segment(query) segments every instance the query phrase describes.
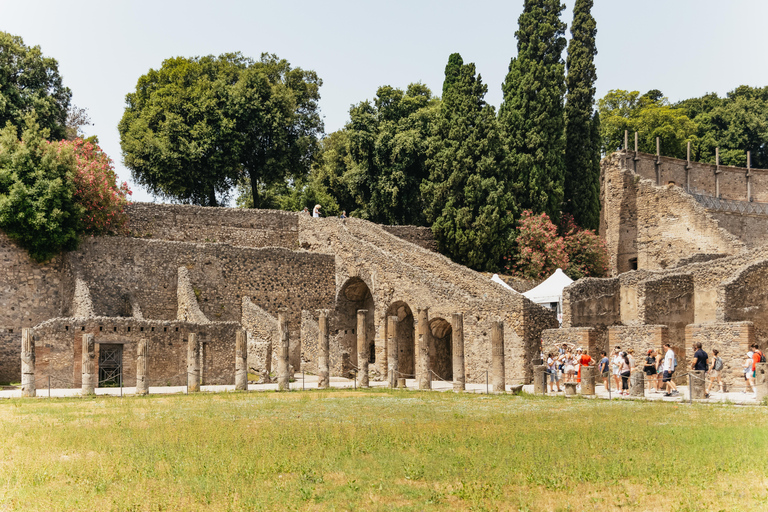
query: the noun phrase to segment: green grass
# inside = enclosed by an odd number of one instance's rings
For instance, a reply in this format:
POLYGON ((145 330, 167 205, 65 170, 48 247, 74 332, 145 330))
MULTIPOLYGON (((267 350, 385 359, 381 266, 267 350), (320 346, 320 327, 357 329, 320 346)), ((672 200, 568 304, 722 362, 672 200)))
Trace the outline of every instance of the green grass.
POLYGON ((502 396, 463 395, 376 390, 335 392, 240 393, 74 399, 0 401, 0 473, 0 510, 582 510, 768 510, 768 408, 502 396))

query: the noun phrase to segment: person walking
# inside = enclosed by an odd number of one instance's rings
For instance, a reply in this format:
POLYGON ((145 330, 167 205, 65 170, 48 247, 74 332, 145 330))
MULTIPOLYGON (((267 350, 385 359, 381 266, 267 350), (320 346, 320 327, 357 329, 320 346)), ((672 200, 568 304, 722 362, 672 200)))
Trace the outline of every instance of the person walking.
POLYGON ((746 394, 750 392, 756 392, 754 378, 754 369, 753 371, 754 361, 753 357, 755 353, 751 350, 746 354, 746 358, 743 364, 744 368, 745 388, 744 393, 746 394))
MULTIPOLYGON (((643 368, 648 384, 649 391, 654 385, 656 378, 657 373, 655 351, 651 348, 647 353, 647 354, 643 368)), ((656 385, 656 386, 658 390, 658 385, 656 385)))
POLYGON ((572 353, 570 348, 567 348, 564 357, 564 361, 565 383, 573 382, 576 369, 576 360, 572 353))
POLYGON ((660 351, 656 352, 656 385, 655 383, 656 392, 661 392, 663 381, 662 381, 664 365, 664 353, 661 349, 660 351))
POLYGON ((610 361, 605 351, 600 351, 601 358, 598 364, 598 370, 603 381, 606 391, 610 390, 609 389, 610 367, 610 361))
POLYGON ((617 346, 614 350, 611 362, 612 364, 612 370, 614 382, 614 388, 618 390, 620 387, 620 377, 621 367, 623 360, 620 354, 621 354, 620 348, 617 346))
POLYGON ((577 350, 577 357, 578 371, 577 382, 581 383, 581 370, 583 366, 588 366, 592 363, 592 359, 590 355, 585 352, 583 348, 579 347, 577 350))
MULTIPOLYGON (((706 378, 706 373, 709 369, 708 358, 708 354, 703 350, 701 341, 694 344, 695 348, 696 348, 691 365, 691 369, 695 371, 704 371, 704 378, 706 378)), ((708 393, 705 392, 705 398, 709 397, 708 393)), ((694 378, 698 377, 692 376, 694 378)))
POLYGON ((724 368, 724 364, 723 360, 719 356, 719 352, 716 348, 712 350, 714 360, 713 363, 712 368, 709 373, 710 380, 708 386, 706 390, 706 395, 709 396, 712 387, 715 382, 718 382, 720 394, 724 392, 724 384, 722 380, 721 373, 724 368))
POLYGON ((559 375, 557 365, 557 359, 553 357, 553 353, 549 353, 546 360, 547 367, 547 371, 549 375, 549 382, 550 392, 554 392, 554 385, 558 386, 557 387, 557 392, 561 392, 559 375))
POLYGON ((622 385, 622 389, 621 394, 626 396, 629 392, 629 381, 632 367, 627 352, 621 352, 620 355, 622 362, 621 361, 620 373, 622 385))
POLYGON ((667 397, 669 396, 678 395, 679 393, 674 382, 672 380, 674 372, 676 368, 676 356, 669 343, 665 343, 664 347, 666 351, 664 358, 663 383, 666 385, 666 393, 663 395, 667 397))

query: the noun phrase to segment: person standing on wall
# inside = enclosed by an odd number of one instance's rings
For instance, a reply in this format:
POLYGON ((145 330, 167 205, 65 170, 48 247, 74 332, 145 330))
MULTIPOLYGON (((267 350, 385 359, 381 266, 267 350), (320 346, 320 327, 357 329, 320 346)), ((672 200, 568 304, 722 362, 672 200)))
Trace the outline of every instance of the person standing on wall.
POLYGON ((316 204, 313 210, 312 216, 314 217, 312 218, 319 218, 320 216, 320 212, 321 206, 320 204, 316 204))
POLYGON ((664 359, 663 381, 666 385, 667 392, 663 396, 669 396, 678 395, 679 393, 674 382, 671 380, 676 366, 676 356, 669 343, 665 343, 664 347, 666 351, 664 359))

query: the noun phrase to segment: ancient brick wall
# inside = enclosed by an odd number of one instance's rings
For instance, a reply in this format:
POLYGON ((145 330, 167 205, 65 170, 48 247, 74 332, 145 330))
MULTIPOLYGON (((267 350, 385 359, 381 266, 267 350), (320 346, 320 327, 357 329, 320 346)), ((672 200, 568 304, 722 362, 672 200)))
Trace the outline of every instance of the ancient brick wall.
POLYGON ((664 325, 638 325, 634 326, 613 326, 608 329, 608 345, 611 350, 618 345, 622 351, 634 350, 635 366, 643 366, 649 348, 658 351, 663 351, 663 345, 669 342, 678 359, 678 366, 680 369, 684 368, 682 358, 685 352, 685 348, 684 343, 680 345, 675 345, 668 337, 668 328, 664 325))
POLYGON ((437 252, 437 244, 432 233, 431 228, 418 226, 381 226, 385 231, 406 241, 432 251, 437 252))
MULTIPOLYGON (((724 363, 724 367, 721 377, 726 383, 731 391, 744 390, 743 365, 750 345, 755 342, 754 329, 752 322, 722 322, 724 323, 691 324, 686 327, 686 350, 692 353, 694 343, 701 342, 710 359, 709 358, 710 369, 714 361, 713 349, 717 349, 724 363)), ((717 389, 716 385, 713 389, 717 389)))
POLYGON ((21 333, 9 328, 0 329, 0 383, 20 382, 21 370, 20 371, 21 362, 20 357, 21 333))
POLYGON ((187 368, 187 344, 189 332, 198 333, 198 342, 202 344, 201 359, 202 384, 234 384, 235 358, 235 333, 240 327, 238 322, 221 322, 205 324, 195 324, 184 322, 168 322, 127 318, 96 318, 85 319, 59 318, 42 323, 33 329, 36 352, 36 379, 39 389, 47 385, 47 378, 51 377, 53 387, 77 388, 81 386, 82 364, 82 335, 92 333, 96 343, 96 371, 98 375, 99 346, 105 344, 122 345, 123 385, 130 387, 136 384, 136 348, 138 340, 144 338, 148 340, 148 380, 150 386, 185 385, 187 368))
POLYGON ((759 259, 745 266, 728 280, 724 281, 718 290, 717 299, 717 310, 716 314, 718 322, 739 322, 750 321, 754 323, 755 338, 762 347, 768 346, 768 259, 759 259))
POLYGON ((545 357, 550 353, 557 354, 564 343, 571 348, 574 354, 577 348, 584 348, 594 361, 599 361, 600 351, 607 349, 603 342, 608 340, 600 337, 595 329, 588 327, 574 327, 570 328, 549 329, 542 332, 542 339, 543 353, 545 357))

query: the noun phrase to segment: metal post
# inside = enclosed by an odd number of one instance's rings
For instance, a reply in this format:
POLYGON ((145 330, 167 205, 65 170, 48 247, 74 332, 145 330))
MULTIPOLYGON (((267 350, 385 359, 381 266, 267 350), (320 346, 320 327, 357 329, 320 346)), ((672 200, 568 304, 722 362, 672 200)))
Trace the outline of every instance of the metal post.
POLYGON ((49 374, 48 379, 48 396, 50 399, 51 395, 51 378, 49 374))
MULTIPOLYGON (((613 371, 609 371, 608 382, 608 388, 609 400, 611 400, 612 399, 611 390, 612 372, 613 371)), ((610 364, 609 367, 610 369, 610 364)))
POLYGON ((306 370, 302 369, 302 389, 304 392, 305 388, 305 371, 306 370))
POLYGON ((489 394, 489 390, 488 375, 488 370, 486 370, 486 394, 489 394))

